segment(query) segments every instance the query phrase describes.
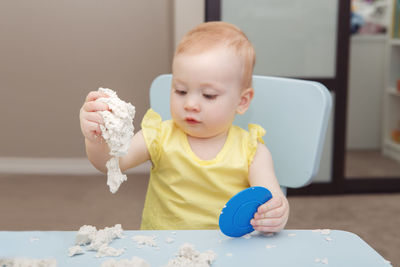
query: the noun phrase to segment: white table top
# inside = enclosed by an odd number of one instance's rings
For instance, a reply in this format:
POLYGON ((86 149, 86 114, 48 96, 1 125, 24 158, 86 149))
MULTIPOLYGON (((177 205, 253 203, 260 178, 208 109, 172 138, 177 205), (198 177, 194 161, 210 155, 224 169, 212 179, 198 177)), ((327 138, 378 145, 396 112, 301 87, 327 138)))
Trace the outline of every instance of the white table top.
POLYGON ((333 230, 327 235, 312 230, 285 230, 272 236, 257 234, 250 237, 232 238, 223 235, 219 230, 169 231, 128 231, 124 230, 125 238, 117 239, 110 243, 110 247, 127 249, 120 257, 113 257, 95 258, 96 252, 87 250, 84 255, 68 256, 68 248, 74 245, 74 241, 77 231, 0 231, 0 258, 9 258, 56 259, 59 267, 84 266, 100 266, 102 262, 113 258, 117 260, 122 259, 131 259, 134 255, 144 259, 154 266, 162 266, 167 264, 170 259, 174 258, 180 246, 184 243, 192 243, 199 252, 204 252, 211 249, 218 255, 212 266, 247 267, 267 266, 276 267, 282 266, 299 267, 305 266, 350 267, 381 267, 392 266, 364 241, 355 234, 343 231, 333 230), (135 235, 155 235, 158 248, 146 246, 141 248, 130 238, 135 235), (328 265, 322 262, 315 259, 328 259, 328 265), (173 243, 166 243, 166 238, 174 239, 173 243))

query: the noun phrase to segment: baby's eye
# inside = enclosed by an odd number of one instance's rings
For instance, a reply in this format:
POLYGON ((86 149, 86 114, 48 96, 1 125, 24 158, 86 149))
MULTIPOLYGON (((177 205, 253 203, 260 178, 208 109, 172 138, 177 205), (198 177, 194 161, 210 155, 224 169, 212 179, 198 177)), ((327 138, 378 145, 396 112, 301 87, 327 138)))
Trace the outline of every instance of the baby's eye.
POLYGON ((176 89, 175 92, 176 94, 181 95, 185 95, 186 93, 186 91, 182 90, 180 90, 176 89))
POLYGON ((216 99, 217 95, 209 94, 203 94, 203 95, 206 99, 210 99, 211 100, 216 99))

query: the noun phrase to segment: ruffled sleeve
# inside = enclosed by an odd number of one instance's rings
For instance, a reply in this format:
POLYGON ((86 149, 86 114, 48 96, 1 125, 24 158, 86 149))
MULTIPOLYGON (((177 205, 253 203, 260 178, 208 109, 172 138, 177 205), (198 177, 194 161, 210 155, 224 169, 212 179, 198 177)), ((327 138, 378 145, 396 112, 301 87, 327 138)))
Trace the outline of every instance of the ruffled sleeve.
POLYGON ((267 132, 262 127, 256 124, 249 124, 248 127, 249 131, 248 150, 248 163, 249 167, 251 163, 252 162, 256 152, 257 148, 258 142, 264 144, 264 142, 262 138, 265 134, 267 132))
POLYGON ((161 125, 162 121, 161 117, 158 113, 151 109, 149 109, 144 116, 141 125, 144 138, 150 155, 152 163, 155 165, 160 157, 161 129, 161 125))

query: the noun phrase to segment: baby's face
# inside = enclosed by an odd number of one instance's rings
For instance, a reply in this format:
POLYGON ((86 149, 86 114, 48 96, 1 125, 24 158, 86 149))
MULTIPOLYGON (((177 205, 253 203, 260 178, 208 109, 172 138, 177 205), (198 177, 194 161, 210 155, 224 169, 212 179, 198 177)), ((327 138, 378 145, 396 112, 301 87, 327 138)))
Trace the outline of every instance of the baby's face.
POLYGON ((193 54, 189 53, 183 53, 175 56, 173 64, 173 78, 171 90, 171 97, 170 106, 172 118, 177 125, 190 136, 201 138, 208 138, 227 133, 230 126, 234 119, 240 100, 241 92, 242 64, 239 58, 232 49, 220 47, 207 51, 193 54))

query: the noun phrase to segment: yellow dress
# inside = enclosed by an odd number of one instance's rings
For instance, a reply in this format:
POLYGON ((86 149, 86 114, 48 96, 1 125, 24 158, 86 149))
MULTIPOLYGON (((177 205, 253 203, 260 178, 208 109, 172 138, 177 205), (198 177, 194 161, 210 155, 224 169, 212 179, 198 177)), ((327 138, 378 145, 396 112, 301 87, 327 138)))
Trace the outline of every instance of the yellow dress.
POLYGON ((151 171, 142 218, 141 230, 154 229, 160 230, 177 229, 218 229, 218 221, 220 212, 227 201, 238 192, 249 187, 248 176, 248 170, 255 154, 258 142, 263 142, 261 138, 266 132, 260 125, 249 124, 249 132, 237 126, 231 126, 224 146, 213 160, 202 160, 195 155, 188 142, 186 134, 175 125, 172 120, 162 121, 159 114, 150 109, 145 115, 142 122, 142 131, 153 165, 151 171))

